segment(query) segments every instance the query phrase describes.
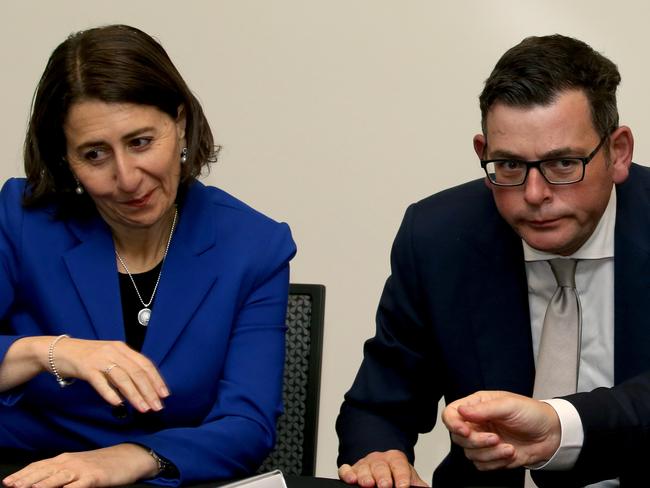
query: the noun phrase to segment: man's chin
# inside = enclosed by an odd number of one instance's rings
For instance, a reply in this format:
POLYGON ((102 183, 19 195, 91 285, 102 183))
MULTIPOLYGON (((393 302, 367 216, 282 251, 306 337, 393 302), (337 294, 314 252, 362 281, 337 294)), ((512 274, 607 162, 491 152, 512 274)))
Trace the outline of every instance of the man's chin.
POLYGON ((555 233, 547 232, 539 233, 541 232, 527 233, 520 234, 522 238, 529 246, 538 251, 553 254, 566 256, 572 254, 575 250, 568 240, 559 236, 555 233))

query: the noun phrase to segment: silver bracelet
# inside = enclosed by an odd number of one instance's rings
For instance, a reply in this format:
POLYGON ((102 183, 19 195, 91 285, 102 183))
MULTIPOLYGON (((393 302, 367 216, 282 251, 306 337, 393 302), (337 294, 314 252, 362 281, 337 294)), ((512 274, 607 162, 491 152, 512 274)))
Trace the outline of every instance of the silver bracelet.
POLYGON ((60 374, 55 364, 54 357, 54 349, 56 345, 61 339, 66 338, 70 338, 70 336, 66 334, 62 334, 54 339, 50 344, 48 350, 48 361, 50 368, 52 374, 54 375, 57 382, 61 388, 67 387, 74 382, 74 379, 64 379, 60 374))

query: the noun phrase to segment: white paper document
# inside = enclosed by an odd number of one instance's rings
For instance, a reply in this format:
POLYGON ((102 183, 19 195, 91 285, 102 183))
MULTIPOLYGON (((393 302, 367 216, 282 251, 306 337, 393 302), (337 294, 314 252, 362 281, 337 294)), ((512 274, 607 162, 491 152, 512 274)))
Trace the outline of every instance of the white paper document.
POLYGON ((287 488, 282 472, 279 470, 275 470, 270 472, 243 479, 238 481, 222 485, 218 488, 287 488))

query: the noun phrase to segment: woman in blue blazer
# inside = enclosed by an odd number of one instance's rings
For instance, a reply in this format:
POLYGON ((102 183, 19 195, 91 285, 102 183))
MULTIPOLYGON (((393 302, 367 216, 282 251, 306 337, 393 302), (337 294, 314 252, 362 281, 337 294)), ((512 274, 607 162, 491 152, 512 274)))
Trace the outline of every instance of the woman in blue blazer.
POLYGON ((68 38, 53 52, 36 92, 25 147, 26 179, 9 179, 0 194, 0 447, 15 449, 40 459, 2 481, 9 487, 114 486, 145 479, 169 485, 246 475, 261 463, 275 442, 275 421, 280 412, 289 262, 296 250, 287 226, 272 221, 219 189, 204 186, 195 178, 216 156, 211 132, 202 110, 161 46, 141 30, 117 25, 83 31, 68 38))

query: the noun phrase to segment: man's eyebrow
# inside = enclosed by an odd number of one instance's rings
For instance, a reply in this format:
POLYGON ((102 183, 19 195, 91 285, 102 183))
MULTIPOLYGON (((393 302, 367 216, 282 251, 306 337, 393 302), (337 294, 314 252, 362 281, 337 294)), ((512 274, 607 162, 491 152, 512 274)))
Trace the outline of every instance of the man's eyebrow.
MULTIPOLYGON (((551 159, 561 157, 573 156, 578 157, 584 157, 579 155, 584 151, 569 147, 563 147, 561 148, 554 149, 543 154, 540 160, 551 159)), ((505 150, 498 149, 490 154, 490 159, 507 159, 523 161, 531 161, 518 154, 505 150)))

